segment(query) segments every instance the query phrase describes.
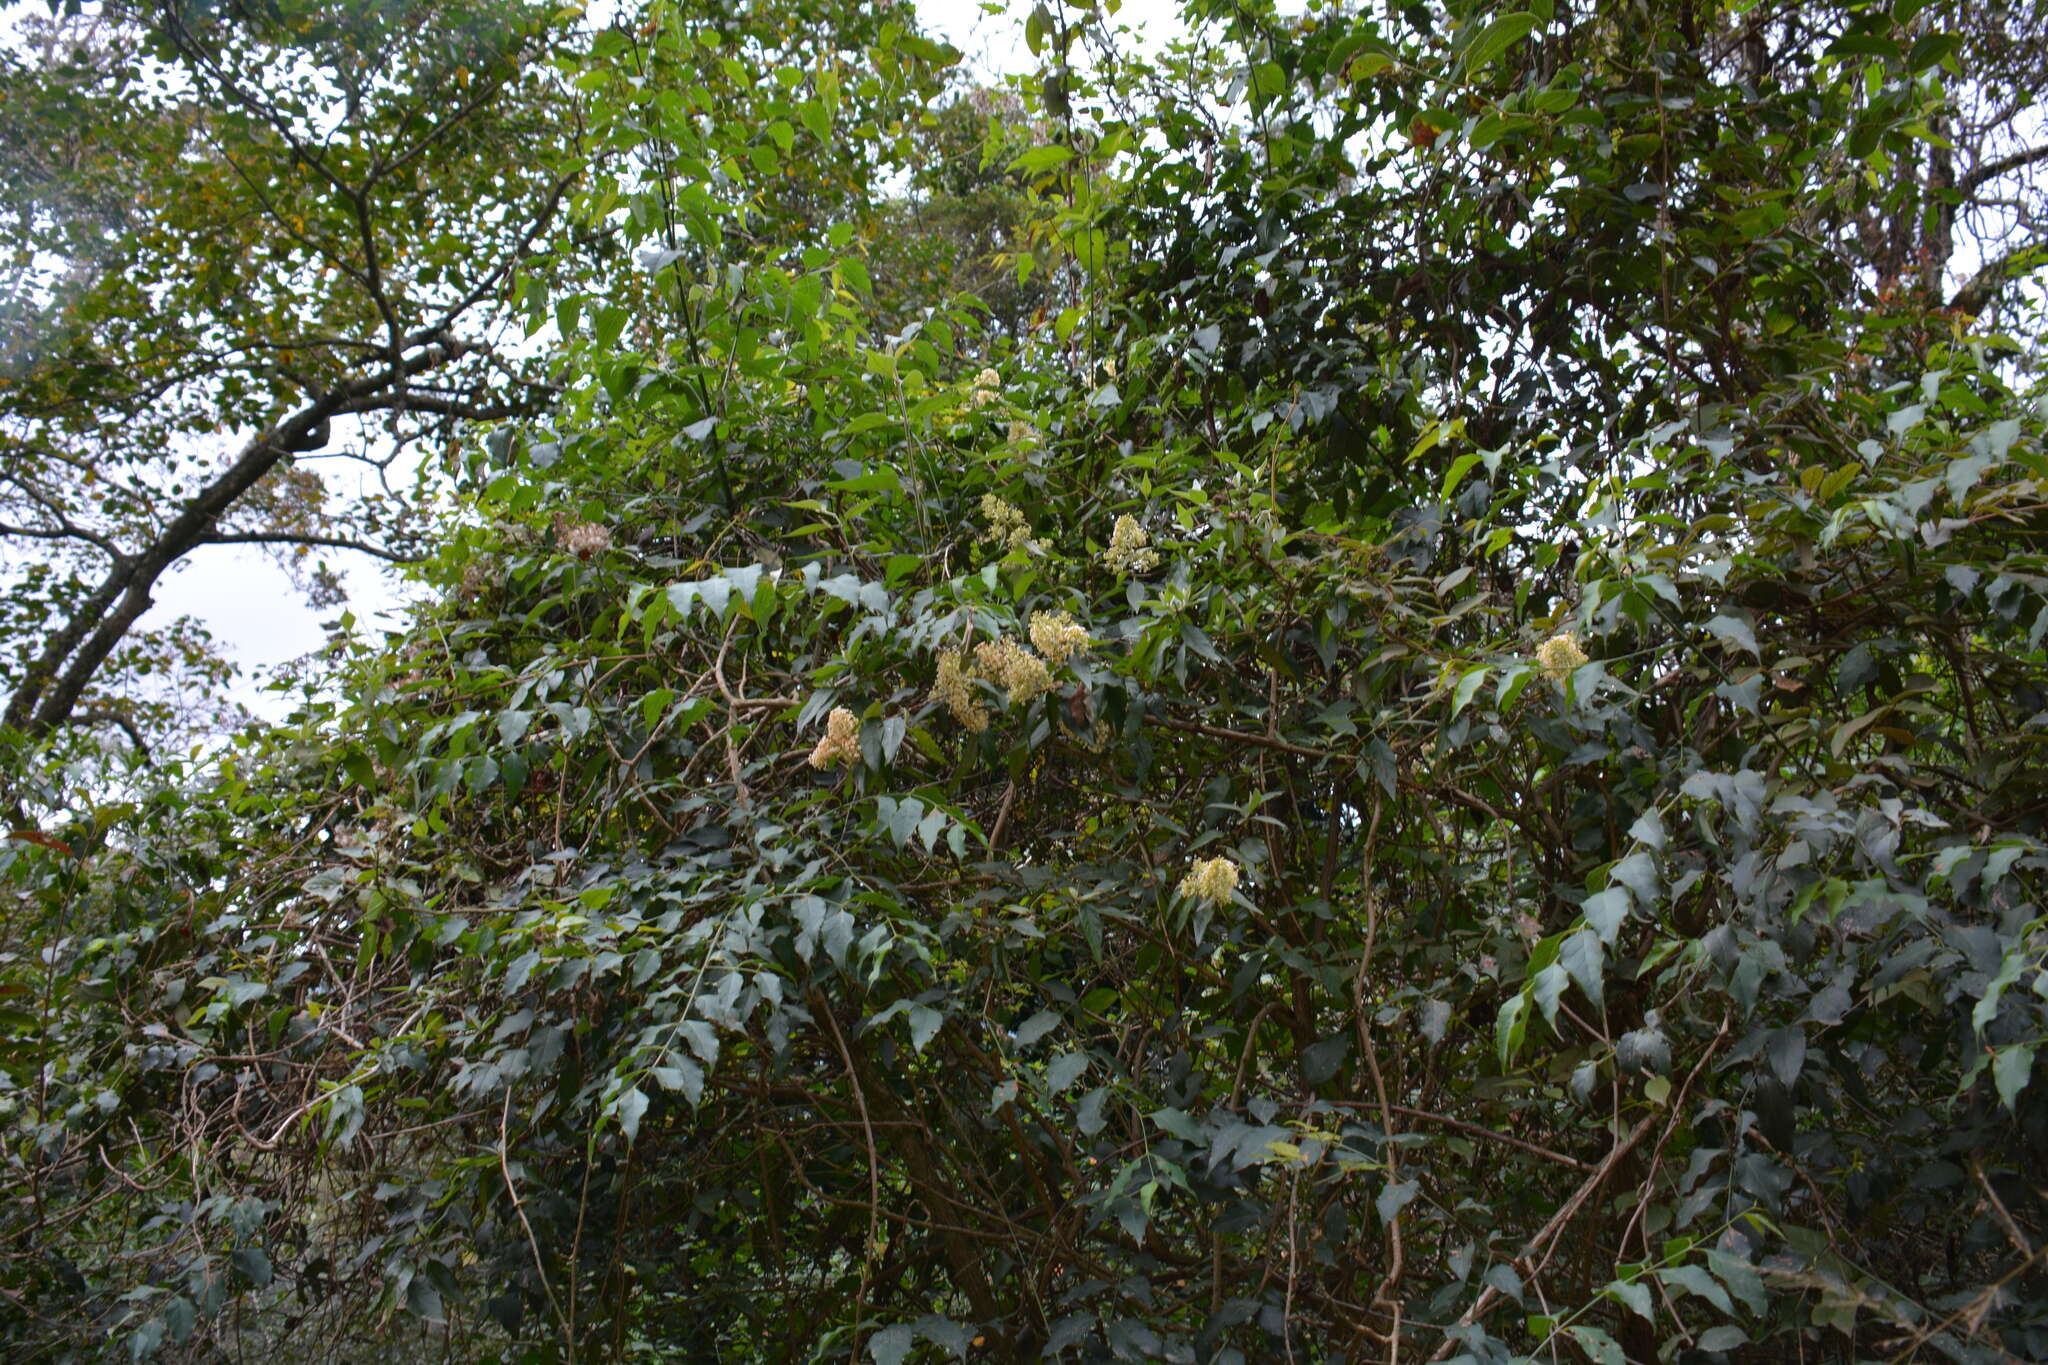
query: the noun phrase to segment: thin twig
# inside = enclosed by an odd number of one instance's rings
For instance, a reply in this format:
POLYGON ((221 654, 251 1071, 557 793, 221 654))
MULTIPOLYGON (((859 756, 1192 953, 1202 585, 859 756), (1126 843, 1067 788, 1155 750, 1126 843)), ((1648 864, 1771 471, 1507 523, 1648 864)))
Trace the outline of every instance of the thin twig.
POLYGON ((861 1278, 856 1300, 850 1359, 861 1359, 860 1336, 870 1269, 880 1233, 879 1160, 878 1149, 864 1091, 856 1067, 835 1013, 826 1002, 819 1000, 813 1003, 816 1011, 824 1016, 830 1026, 836 1046, 845 1065, 860 1117, 869 1160, 869 1224, 867 1240, 863 1249, 861 1278))
POLYGON ((547 1274, 542 1253, 522 1201, 518 1194, 509 1163, 509 1117, 512 1089, 508 1084, 499 1127, 498 1162, 507 1191, 526 1236, 538 1276, 550 1307, 563 1330, 565 1350, 569 1361, 574 1362, 575 1344, 567 1320, 547 1274))

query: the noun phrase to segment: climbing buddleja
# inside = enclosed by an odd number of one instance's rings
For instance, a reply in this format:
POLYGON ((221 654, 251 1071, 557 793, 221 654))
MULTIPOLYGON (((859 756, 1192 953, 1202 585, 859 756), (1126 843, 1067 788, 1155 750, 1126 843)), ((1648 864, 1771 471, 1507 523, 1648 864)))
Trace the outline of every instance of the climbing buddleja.
POLYGON ((449 528, 418 623, 342 667, 343 697, 232 757, 204 810, 166 794, 15 846, 6 874, 23 914, 105 906, 100 927, 5 969, 12 1030, 18 1218, 48 1250, 7 1262, 22 1340, 65 1313, 138 1355, 177 1341, 380 1338, 476 1359, 997 1360, 1991 1360, 2043 1356, 2043 921, 2039 738, 2048 590, 2036 543, 2048 461, 2011 340, 1867 270, 1878 163, 1917 154, 1968 65, 1930 10, 1739 16, 1649 6, 1579 19, 1551 11, 1289 17, 1245 7, 1153 65, 1078 58, 1112 38, 1098 17, 1038 11, 1043 123, 990 131, 1037 197, 1031 261, 1057 294, 1028 344, 990 343, 970 299, 938 300, 898 334, 871 331, 859 215, 778 218, 773 177, 828 164, 807 139, 886 139, 947 54, 883 26, 862 72, 760 78, 793 115, 745 158, 710 139, 708 111, 606 125, 658 169, 585 205, 646 233, 645 272, 601 299, 556 301, 578 382, 552 421, 490 432, 481 495, 449 528))

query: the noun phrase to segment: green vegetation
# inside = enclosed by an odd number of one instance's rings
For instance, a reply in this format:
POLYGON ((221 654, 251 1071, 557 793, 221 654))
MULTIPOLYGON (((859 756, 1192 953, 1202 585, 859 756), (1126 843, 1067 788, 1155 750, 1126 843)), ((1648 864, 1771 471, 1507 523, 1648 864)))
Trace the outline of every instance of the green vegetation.
POLYGON ((2048 577, 2034 187, 2042 15, 1955 4, 1289 7, 1190 0, 1191 42, 1145 57, 1106 13, 1041 5, 1026 26, 1037 69, 1006 91, 970 90, 907 9, 646 4, 617 22, 416 0, 404 5, 162 6, 108 22, 185 77, 81 151, 62 195, 29 177, 113 58, 10 59, 7 195, 33 229, 14 283, 1 425, 0 534, 53 546, 8 578, 10 838, 0 853, 0 1341, 31 1359, 602 1361, 1998 1361, 2048 1358, 2048 1092, 2034 1078, 2048 1023, 2048 577), (292 477, 291 446, 359 388, 435 451, 435 486, 391 506, 427 600, 400 636, 338 643, 292 719, 189 754, 119 660, 206 649, 111 632, 86 555, 121 567, 281 513, 235 493, 181 545, 166 444, 245 428, 272 481, 292 477), (436 317, 442 288, 475 308, 474 385, 441 411, 408 398, 406 317, 436 317), (228 322, 358 339, 296 378, 220 332, 228 322), (361 21, 422 50, 349 94, 342 27, 361 21), (378 199, 352 148, 456 126, 378 199), (503 62, 468 123, 449 114, 453 34, 503 62), (303 235, 298 275, 253 269, 225 223, 268 243, 303 235), (176 344, 175 380, 149 399, 140 360, 176 344), (235 40, 172 42, 202 12, 235 40))

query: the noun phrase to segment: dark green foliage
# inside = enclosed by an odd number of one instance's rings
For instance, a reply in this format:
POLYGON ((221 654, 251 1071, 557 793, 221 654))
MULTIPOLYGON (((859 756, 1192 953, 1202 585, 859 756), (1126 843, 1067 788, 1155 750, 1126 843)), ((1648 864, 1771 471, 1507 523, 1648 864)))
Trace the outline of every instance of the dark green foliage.
POLYGON ((436 596, 406 633, 337 661, 339 692, 210 767, 139 774, 129 798, 48 779, 4 866, 15 955, 0 962, 12 1120, 1 1329, 39 1351, 276 1349, 352 1360, 400 1350, 474 1360, 2006 1360, 2046 1356, 2043 873, 2047 452, 2028 372, 2025 289, 2002 293, 2006 334, 1956 310, 1942 263, 1912 279, 1885 264, 1926 229, 1932 123, 1968 105, 1972 29, 1909 6, 1764 15, 1645 3, 1622 10, 1216 12, 1198 49, 1070 69, 1101 21, 1042 9, 1031 21, 1044 122, 996 129, 988 179, 944 189, 1003 225, 1045 311, 931 294, 895 222, 817 168, 893 158, 950 55, 892 22, 788 77, 739 62, 671 13, 575 66, 597 139, 651 172, 590 185, 578 221, 622 223, 616 279, 522 301, 561 330, 570 385, 548 423, 500 423, 472 446, 475 486, 422 573, 436 596))

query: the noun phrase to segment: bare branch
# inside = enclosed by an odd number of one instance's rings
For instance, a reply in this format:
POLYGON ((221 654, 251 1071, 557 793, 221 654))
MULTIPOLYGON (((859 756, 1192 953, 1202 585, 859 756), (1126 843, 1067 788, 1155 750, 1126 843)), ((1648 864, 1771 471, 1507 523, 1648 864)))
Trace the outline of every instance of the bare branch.
POLYGON ((1962 178, 1957 186, 1958 192, 1966 198, 1972 196, 1974 191, 1990 181, 2048 159, 2048 143, 2040 146, 2025 149, 1982 163, 1962 178))
POLYGON ((66 720, 67 725, 86 726, 102 724, 113 725, 124 733, 139 755, 146 761, 151 760, 153 756, 151 748, 141 732, 131 719, 114 707, 102 706, 78 711, 66 720))
POLYGON ((353 402, 337 410, 342 413, 361 413, 396 410, 429 413, 473 421, 501 420, 532 415, 543 409, 545 400, 538 398, 529 402, 512 402, 489 404, 471 403, 419 391, 407 391, 402 397, 395 394, 378 395, 353 402))
POLYGON ((118 559, 101 584, 60 629, 29 668, 5 711, 5 723, 32 735, 45 734, 67 721, 104 661, 153 603, 151 589, 164 572, 212 534, 215 522, 300 443, 344 406, 385 390, 416 374, 443 367, 470 352, 467 344, 445 337, 389 370, 360 376, 323 396, 251 440, 224 472, 187 502, 144 551, 118 559))
POLYGON ((2035 239, 2002 254, 1986 263, 1949 301, 1950 310, 1972 316, 1978 315, 1988 308, 2007 284, 2048 263, 2048 239, 2035 239))
POLYGON ((284 532, 269 533, 252 532, 248 533, 211 533, 196 543, 202 545, 252 544, 263 545, 291 545, 348 549, 395 564, 420 563, 422 556, 404 554, 370 543, 348 537, 284 532))

